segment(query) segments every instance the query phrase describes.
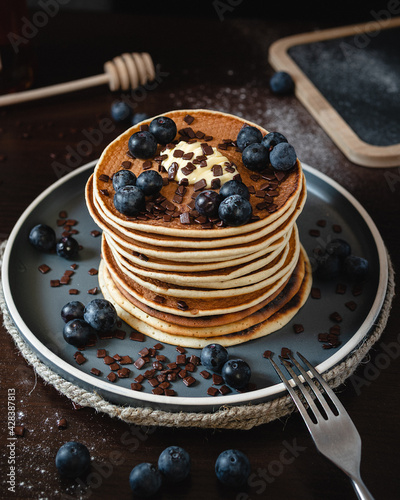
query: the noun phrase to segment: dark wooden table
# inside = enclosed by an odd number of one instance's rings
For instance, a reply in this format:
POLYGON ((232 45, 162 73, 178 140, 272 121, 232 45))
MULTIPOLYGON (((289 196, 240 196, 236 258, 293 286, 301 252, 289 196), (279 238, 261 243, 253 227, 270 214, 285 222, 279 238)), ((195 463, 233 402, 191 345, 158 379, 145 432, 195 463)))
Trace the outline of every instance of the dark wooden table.
MULTIPOLYGON (((131 498, 128 477, 133 466, 142 461, 155 462, 164 447, 174 444, 185 447, 193 459, 191 478, 175 488, 163 488, 159 498, 216 498, 323 499, 354 499, 355 495, 347 477, 318 454, 299 414, 246 431, 229 431, 163 428, 147 429, 129 425, 88 408, 76 410, 68 399, 37 377, 22 357, 5 329, 1 326, 0 345, 1 498, 131 498), (94 461, 92 481, 88 490, 76 482, 60 479, 53 463, 59 445, 70 440, 78 440, 88 445, 94 461), (242 449, 250 458, 253 474, 251 484, 239 491, 230 491, 219 484, 214 473, 214 464, 219 452, 230 447, 242 449), (25 427, 25 434, 16 441, 16 493, 7 492, 5 480, 8 469, 6 444, 7 410, 7 390, 15 388, 17 423, 25 427), (57 422, 63 416, 69 425, 65 430, 58 429, 57 422), (110 468, 110 457, 114 453, 120 458, 110 468), (292 449, 289 459, 285 449, 292 449)), ((159 85, 136 102, 136 111, 154 115, 171 109, 204 107, 238 114, 288 136, 295 147, 300 159, 335 179, 360 201, 375 221, 391 255, 395 268, 400 269, 399 195, 400 191, 400 171, 394 167, 390 183, 387 169, 362 168, 348 161, 294 96, 283 98, 271 95, 267 82, 273 71, 267 61, 268 45, 282 36, 327 27, 329 22, 239 18, 228 11, 222 22, 217 15, 204 18, 145 17, 113 14, 61 14, 49 20, 34 39, 37 56, 37 87, 100 73, 103 62, 125 51, 149 51, 161 70, 159 85)), ((65 165, 68 151, 75 150, 85 137, 84 130, 99 129, 100 119, 109 116, 110 104, 117 96, 102 87, 0 110, 0 239, 6 239, 24 209, 63 173, 52 166, 56 160, 65 165)), ((352 378, 338 390, 339 397, 355 422, 363 441, 362 475, 376 499, 397 499, 400 493, 399 369, 400 349, 399 300, 395 298, 391 315, 382 337, 356 372, 358 387, 352 378)), ((76 162, 75 168, 97 158, 108 143, 123 131, 124 127, 116 124, 76 162)))

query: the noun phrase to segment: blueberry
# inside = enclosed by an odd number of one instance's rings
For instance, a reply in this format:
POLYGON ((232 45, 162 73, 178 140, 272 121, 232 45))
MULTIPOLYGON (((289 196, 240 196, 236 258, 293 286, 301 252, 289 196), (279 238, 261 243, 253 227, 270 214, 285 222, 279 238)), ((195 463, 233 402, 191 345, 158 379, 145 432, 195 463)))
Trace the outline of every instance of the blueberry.
POLYGON ((157 150, 157 142, 153 134, 148 131, 139 131, 130 136, 128 143, 128 147, 131 154, 135 157, 141 159, 146 159, 150 158, 154 156, 157 150))
POLYGON ((237 389, 241 389, 245 387, 248 383, 250 379, 251 375, 251 371, 250 367, 247 362, 241 359, 233 359, 229 360, 223 365, 221 373, 225 383, 233 388, 237 389))
POLYGON ((137 186, 128 185, 119 189, 114 195, 113 201, 116 209, 121 213, 127 216, 134 216, 138 214, 144 207, 145 203, 145 195, 143 191, 137 186))
POLYGON ((339 275, 341 268, 341 262, 340 257, 334 254, 325 253, 316 256, 316 260, 317 264, 316 273, 317 276, 323 279, 331 279, 339 275))
POLYGON ((143 121, 148 119, 150 117, 145 113, 136 113, 132 115, 131 125, 134 126, 143 121))
POLYGON ((248 222, 252 215, 252 207, 249 201, 239 195, 233 195, 226 198, 221 203, 219 207, 218 214, 220 219, 226 224, 230 226, 239 226, 244 224, 248 222))
POLYGON ((247 187, 243 182, 235 180, 230 180, 223 185, 220 190, 219 193, 223 200, 229 196, 237 194, 248 200, 250 199, 250 195, 249 191, 247 187))
POLYGON ((56 237, 55 232, 52 228, 47 225, 43 224, 38 224, 32 228, 29 234, 29 242, 36 248, 41 251, 45 252, 49 252, 54 250, 56 242, 56 237))
POLYGON ((288 142, 285 136, 282 134, 278 132, 270 132, 264 136, 261 142, 262 145, 267 148, 268 151, 270 151, 278 144, 284 142, 288 142))
POLYGON ((283 142, 276 145, 271 151, 269 156, 272 167, 277 170, 284 171, 289 170, 294 167, 296 163, 297 157, 295 150, 291 144, 283 142))
POLYGON ((189 475, 191 463, 189 454, 182 448, 178 446, 170 446, 161 453, 158 460, 158 469, 169 482, 173 483, 182 481, 189 475))
POLYGON ((173 141, 177 133, 177 128, 175 122, 170 118, 165 116, 161 116, 153 119, 150 124, 149 128, 149 132, 153 134, 159 144, 165 145, 173 141))
POLYGON ((340 259, 344 259, 351 254, 351 247, 348 242, 342 239, 338 238, 330 241, 326 246, 326 252, 329 254, 337 255, 340 259))
POLYGON ((163 185, 163 180, 161 175, 157 171, 153 170, 146 170, 139 175, 136 182, 136 186, 142 190, 145 196, 154 195, 159 193, 163 185))
POLYGON ((218 344, 209 344, 202 349, 200 359, 203 366, 216 372, 221 372, 221 369, 228 359, 228 351, 222 345, 218 344))
POLYGON ((350 255, 344 259, 344 268, 346 273, 351 280, 358 281, 362 281, 366 278, 368 274, 369 266, 368 260, 364 258, 354 255, 350 255))
POLYGON ((124 169, 118 171, 113 175, 112 180, 114 190, 117 191, 121 188, 127 185, 135 185, 136 183, 136 176, 133 172, 129 170, 124 169))
POLYGON ((155 494, 160 488, 162 483, 162 478, 161 474, 153 464, 147 463, 140 463, 132 469, 129 478, 130 487, 134 494, 140 497, 148 497, 155 494))
POLYGON ((131 107, 125 102, 123 101, 114 101, 111 106, 111 116, 115 122, 123 122, 129 119, 131 115, 132 111, 131 107))
POLYGON ((243 163, 249 170, 256 171, 260 171, 264 169, 268 166, 269 162, 269 153, 267 149, 260 143, 251 144, 245 148, 242 154, 242 159, 243 163))
POLYGON ((115 327, 117 320, 117 313, 114 306, 108 301, 104 299, 94 299, 86 305, 84 313, 84 320, 91 325, 93 329, 102 332, 106 332, 111 330, 115 327))
POLYGON ((293 93, 294 89, 294 82, 290 74, 284 71, 278 71, 272 75, 269 82, 271 90, 274 94, 283 95, 287 95, 293 93))
POLYGON ((73 259, 78 256, 79 249, 79 245, 76 239, 70 236, 66 237, 63 237, 57 242, 56 247, 56 251, 58 256, 68 259, 73 259))
POLYGON ((221 196, 216 192, 211 190, 207 190, 202 192, 196 197, 195 204, 195 209, 200 213, 198 214, 204 215, 208 217, 214 217, 218 215, 219 206, 222 200, 221 196))
POLYGON ((244 126, 239 132, 236 141, 239 149, 242 151, 251 144, 256 143, 260 143, 262 139, 262 134, 260 130, 255 127, 251 126, 244 126))
POLYGON ((78 301, 71 301, 64 305, 61 311, 61 316, 64 321, 66 323, 74 319, 83 319, 84 309, 85 308, 84 304, 78 301))
POLYGON ((56 455, 55 462, 57 468, 60 474, 67 477, 75 478, 85 473, 89 468, 91 459, 90 454, 86 446, 78 442, 71 441, 64 444, 60 447, 56 455))
POLYGON ((248 480, 251 470, 249 459, 244 453, 239 450, 234 449, 230 449, 222 452, 218 457, 215 464, 215 472, 219 481, 226 486, 236 488, 244 485, 248 480))
POLYGON ((73 319, 65 324, 63 330, 63 336, 66 342, 76 347, 82 347, 88 344, 90 337, 93 332, 91 327, 85 320, 78 318, 77 319, 73 319))

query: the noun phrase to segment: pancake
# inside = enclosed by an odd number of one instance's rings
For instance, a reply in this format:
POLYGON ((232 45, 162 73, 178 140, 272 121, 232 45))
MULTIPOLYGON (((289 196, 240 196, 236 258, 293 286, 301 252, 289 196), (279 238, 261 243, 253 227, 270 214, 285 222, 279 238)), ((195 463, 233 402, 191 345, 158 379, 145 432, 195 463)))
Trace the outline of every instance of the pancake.
POLYGON ((179 345, 184 347, 201 349, 210 343, 218 343, 226 347, 237 345, 268 335, 278 330, 287 324, 296 314, 306 301, 310 291, 312 282, 311 275, 311 268, 306 254, 302 248, 301 254, 304 261, 305 273, 299 289, 295 295, 287 302, 283 306, 280 298, 275 297, 276 302, 271 301, 269 307, 270 311, 276 310, 267 319, 248 328, 229 334, 210 337, 201 337, 178 335, 164 332, 138 319, 122 306, 128 304, 124 297, 114 285, 103 262, 100 264, 99 281, 104 297, 115 305, 119 316, 123 320, 133 328, 158 341, 174 345, 179 345))
MULTIPOLYGON (((143 170, 143 160, 139 160, 127 155, 129 137, 151 122, 150 118, 129 129, 112 142, 103 152, 95 169, 93 182, 94 196, 108 218, 119 225, 139 231, 174 236, 180 236, 184 231, 187 238, 210 238, 209 231, 194 228, 193 225, 184 225, 180 223, 179 217, 173 218, 166 224, 163 218, 149 218, 145 220, 124 216, 116 210, 113 204, 113 197, 114 191, 110 180, 113 174, 122 168, 123 162, 130 162, 129 169, 138 176, 143 170)), ((213 147, 222 150, 221 142, 226 141, 223 152, 226 158, 232 163, 236 165, 242 180, 247 185, 253 185, 256 191, 261 190, 268 179, 260 177, 255 181, 255 173, 247 169, 243 165, 240 151, 234 146, 225 146, 234 143, 238 133, 244 125, 256 126, 264 135, 268 132, 260 126, 225 113, 205 110, 178 110, 162 114, 174 120, 178 130, 188 130, 188 125, 185 121, 185 116, 190 115, 193 119, 190 129, 195 133, 203 133, 203 139, 198 140, 204 142, 204 134, 210 138, 206 143, 213 147)), ((254 215, 260 219, 250 223, 243 227, 215 227, 211 230, 218 233, 219 238, 241 234, 255 230, 268 224, 279 218, 287 209, 301 188, 302 180, 301 163, 297 160, 295 167, 285 174, 278 174, 271 169, 268 176, 277 184, 277 195, 273 197, 274 210, 257 208, 261 199, 254 196, 250 199, 254 215)), ((193 185, 188 185, 182 201, 176 209, 182 212, 189 211, 188 207, 194 193, 193 185)), ((168 200, 173 200, 177 185, 176 181, 163 186, 160 194, 168 200)), ((158 162, 152 159, 152 168, 158 168, 158 162)), ((182 138, 182 134, 177 133, 177 139, 182 138)), ((158 155, 164 148, 159 146, 158 155)), ((162 177, 169 177, 165 171, 162 177)))

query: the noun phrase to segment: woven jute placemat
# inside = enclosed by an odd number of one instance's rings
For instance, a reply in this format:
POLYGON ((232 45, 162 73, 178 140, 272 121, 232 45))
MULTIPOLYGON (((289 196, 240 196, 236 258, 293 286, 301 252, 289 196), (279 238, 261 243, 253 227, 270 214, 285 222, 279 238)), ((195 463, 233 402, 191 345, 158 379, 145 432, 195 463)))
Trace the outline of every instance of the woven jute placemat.
MULTIPOLYGON (((12 337, 16 345, 25 359, 42 379, 53 386, 61 393, 80 406, 93 408, 97 411, 102 412, 131 424, 152 426, 210 428, 246 430, 288 415, 295 410, 289 394, 264 403, 238 406, 224 406, 214 413, 192 412, 171 412, 149 408, 120 406, 111 403, 95 392, 90 392, 77 386, 58 375, 40 360, 24 340, 13 321, 6 306, 2 284, 0 279, 0 304, 4 326, 12 337)), ((369 333, 357 347, 344 360, 323 374, 324 378, 332 388, 336 388, 351 376, 372 347, 381 336, 387 323, 395 291, 394 272, 392 264, 388 255, 389 269, 388 287, 382 308, 376 322, 369 333)), ((7 241, 3 241, 0 245, 0 265, 1 265, 7 241)))

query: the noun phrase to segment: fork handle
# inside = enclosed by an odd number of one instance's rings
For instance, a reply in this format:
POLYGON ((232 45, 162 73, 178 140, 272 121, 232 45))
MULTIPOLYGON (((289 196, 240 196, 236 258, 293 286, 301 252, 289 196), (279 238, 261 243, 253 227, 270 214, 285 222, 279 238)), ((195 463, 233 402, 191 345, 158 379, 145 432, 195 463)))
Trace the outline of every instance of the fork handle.
POLYGON ((357 476, 359 477, 351 477, 353 487, 356 493, 358 498, 361 500, 374 500, 373 496, 371 494, 362 480, 361 477, 357 476))

